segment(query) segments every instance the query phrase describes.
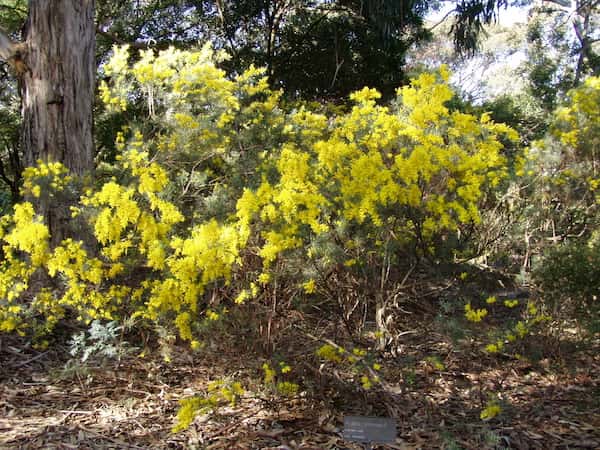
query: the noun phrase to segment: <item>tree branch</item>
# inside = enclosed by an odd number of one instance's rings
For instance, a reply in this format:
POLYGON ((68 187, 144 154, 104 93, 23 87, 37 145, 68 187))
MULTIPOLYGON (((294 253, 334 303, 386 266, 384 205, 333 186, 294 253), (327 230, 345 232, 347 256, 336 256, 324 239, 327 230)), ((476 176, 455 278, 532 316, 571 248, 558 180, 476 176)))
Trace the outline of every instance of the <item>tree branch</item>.
POLYGON ((453 10, 448 11, 439 21, 429 28, 429 31, 432 31, 441 24, 448 19, 448 17, 454 13, 456 13, 456 9, 451 9, 453 10))
POLYGON ((22 9, 16 6, 13 6, 1 4, 0 6, 0 10, 1 9, 7 10, 11 12, 16 12, 24 16, 28 15, 27 14, 27 10, 26 9, 22 9))
POLYGON ((14 57, 17 45, 17 43, 10 38, 7 33, 0 29, 0 58, 8 62, 14 57))
POLYGON ((553 3, 557 5, 565 8, 569 8, 571 5, 571 1, 569 0, 543 0, 544 2, 553 3))
POLYGON ((25 61, 26 44, 21 42, 16 42, 12 40, 6 32, 0 29, 0 59, 2 59, 9 63, 16 73, 19 78, 24 74, 30 70, 25 61))

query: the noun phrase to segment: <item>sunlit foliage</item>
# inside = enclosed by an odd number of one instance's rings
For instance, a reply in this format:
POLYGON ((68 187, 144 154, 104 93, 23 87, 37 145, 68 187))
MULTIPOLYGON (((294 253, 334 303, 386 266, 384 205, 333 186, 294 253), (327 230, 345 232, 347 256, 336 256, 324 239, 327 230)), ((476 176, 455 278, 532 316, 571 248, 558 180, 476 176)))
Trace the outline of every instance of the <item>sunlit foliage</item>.
MULTIPOLYGON (((366 286, 371 282, 362 269, 368 265, 377 269, 403 258, 437 257, 438 244, 459 234, 462 227, 480 222, 480 204, 507 174, 501 138, 516 139, 516 132, 484 115, 477 117, 449 109, 445 104, 454 95, 447 84, 447 70, 425 74, 399 90, 397 101, 391 106, 380 106, 378 91, 365 88, 351 95, 354 106, 346 113, 329 117, 300 106, 286 111, 279 104, 279 93, 270 90, 262 70, 253 68, 230 79, 216 64, 222 57, 206 46, 195 52, 170 49, 159 53, 146 52, 131 66, 127 48, 117 49, 103 70, 112 77, 99 88, 107 109, 124 110, 133 102, 145 102, 151 127, 133 123, 115 136, 118 153, 114 163, 102 162, 97 183, 85 189, 71 213, 88 226, 90 239, 83 241, 74 236, 52 246, 47 225, 34 207, 36 198, 71 186, 61 165, 46 162, 25 171, 25 194, 33 200, 16 205, 13 214, 2 219, 3 261, 0 273, 0 325, 3 330, 43 335, 68 313, 87 323, 95 319, 120 320, 131 317, 176 329, 180 338, 197 348, 199 325, 221 317, 208 302, 211 289, 222 288, 229 294, 230 307, 256 298, 276 280, 295 286, 301 296, 317 295, 327 287, 314 268, 352 273, 366 286), (287 277, 282 266, 307 268, 287 277), (41 277, 49 282, 43 289, 32 280, 41 277)), ((371 378, 361 380, 366 388, 372 384, 371 378)), ((291 384, 280 387, 291 393, 291 384)))

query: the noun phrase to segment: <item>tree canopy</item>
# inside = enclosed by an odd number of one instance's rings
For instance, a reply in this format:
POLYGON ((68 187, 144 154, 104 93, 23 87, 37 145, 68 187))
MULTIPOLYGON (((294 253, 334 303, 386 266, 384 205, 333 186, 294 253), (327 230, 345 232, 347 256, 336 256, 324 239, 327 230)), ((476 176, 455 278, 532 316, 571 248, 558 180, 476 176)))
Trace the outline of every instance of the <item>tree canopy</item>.
MULTIPOLYGON (((271 83, 293 98, 342 98, 365 85, 377 88, 388 98, 392 96, 395 88, 407 80, 403 70, 406 52, 412 44, 428 39, 430 32, 423 22, 427 13, 439 7, 443 2, 425 0, 421 1, 374 0, 368 1, 262 0, 220 1, 153 1, 138 5, 134 2, 105 2, 98 9, 99 48, 106 50, 114 43, 163 48, 169 45, 185 46, 200 40, 210 40, 218 49, 225 49, 231 57, 224 67, 239 73, 253 65, 266 67, 271 83)), ((497 18, 498 9, 507 6, 506 2, 475 2, 457 2, 453 9, 454 23, 451 32, 458 51, 474 51, 484 26, 497 18)))

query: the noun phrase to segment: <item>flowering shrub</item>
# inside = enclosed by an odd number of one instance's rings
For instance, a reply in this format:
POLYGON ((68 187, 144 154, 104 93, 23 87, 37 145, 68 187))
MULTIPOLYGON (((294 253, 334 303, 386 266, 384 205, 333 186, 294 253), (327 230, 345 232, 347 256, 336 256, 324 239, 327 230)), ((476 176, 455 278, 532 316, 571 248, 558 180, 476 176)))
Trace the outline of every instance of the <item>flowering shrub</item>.
POLYGON ((264 363, 262 367, 264 374, 263 381, 264 385, 272 391, 282 396, 291 397, 295 396, 299 390, 299 385, 290 381, 281 379, 289 375, 292 370, 291 366, 282 361, 276 366, 272 366, 268 363, 264 363))
MULTIPOLYGON (((24 332, 30 327, 35 334, 47 333, 65 314, 68 309, 76 311, 80 319, 88 323, 95 319, 114 320, 136 309, 143 309, 148 280, 138 284, 127 281, 126 276, 144 267, 157 271, 164 267, 164 254, 168 246, 172 226, 183 219, 174 205, 160 198, 160 193, 167 181, 164 171, 156 165, 147 161, 147 154, 140 152, 138 143, 133 142, 132 147, 123 153, 121 165, 124 174, 130 178, 130 182, 121 184, 114 180, 108 181, 95 192, 91 191, 81 196, 79 205, 72 208, 72 217, 85 217, 99 246, 99 252, 90 252, 84 242, 69 238, 52 248, 49 242, 50 231, 29 201, 15 205, 13 216, 3 216, 1 233, 5 258, 0 273, 2 279, 0 295, 4 303, 0 309, 2 330, 24 332), (30 283, 34 274, 43 274, 49 285, 38 288, 39 283, 30 283)), ((50 169, 60 176, 64 170, 61 165, 40 163, 38 167, 25 171, 25 189, 30 189, 34 195, 40 185, 35 182, 50 169)), ((55 190, 61 190, 57 182, 55 190)))
POLYGON ((588 77, 583 84, 570 91, 566 103, 552 113, 550 131, 544 139, 534 142, 524 162, 522 174, 530 178, 524 180, 530 187, 527 202, 527 228, 532 237, 530 244, 537 254, 543 254, 547 246, 568 240, 580 242, 592 238, 600 223, 600 179, 598 172, 600 157, 597 150, 600 142, 600 77, 588 77))
POLYGON ((543 291, 545 304, 555 317, 572 317, 577 319, 577 323, 583 325, 591 333, 597 333, 600 328, 600 307, 598 297, 600 293, 600 248, 593 240, 587 244, 577 243, 567 243, 551 249, 546 253, 541 263, 533 273, 533 278, 536 283, 543 291))
MULTIPOLYGON (((350 96, 356 104, 348 114, 335 119, 331 134, 309 145, 284 144, 275 165, 278 178, 265 179, 258 190, 246 190, 238 202, 238 214, 244 222, 259 221, 269 226, 262 234, 265 242, 259 250, 265 266, 269 266, 279 253, 307 244, 311 240, 307 236, 328 233, 345 223, 350 223, 366 231, 373 241, 368 251, 383 246, 382 242, 392 233, 401 242, 420 245, 424 252, 433 252, 433 239, 443 233, 454 232, 462 225, 480 221, 478 203, 483 197, 486 186, 496 186, 505 174, 498 135, 505 134, 515 138, 514 132, 503 125, 493 124, 486 115, 479 118, 457 112, 451 112, 443 104, 452 97, 452 92, 444 82, 448 75, 442 70, 439 74, 423 75, 410 86, 400 89, 397 111, 376 104, 379 93, 367 88, 350 96)), ((352 241, 345 243, 346 247, 352 247, 352 241)))
POLYGON ((511 347, 515 347, 519 342, 523 342, 526 338, 539 328, 539 325, 550 320, 549 316, 540 311, 535 301, 531 299, 524 303, 516 299, 507 299, 500 303, 495 296, 490 296, 485 301, 487 308, 474 308, 469 301, 465 306, 465 317, 469 322, 484 325, 488 342, 485 346, 485 352, 492 354, 502 352, 508 352, 511 347), (500 325, 495 328, 488 323, 490 320, 501 321, 500 325), (503 317, 507 315, 512 316, 508 321, 503 317))
POLYGON ((600 101, 600 77, 588 77, 583 84, 569 92, 569 100, 566 105, 557 109, 554 114, 554 121, 551 133, 569 150, 576 154, 578 159, 594 166, 598 163, 598 157, 596 149, 600 140, 599 126, 600 122, 600 109, 598 105, 600 101))
MULTIPOLYGON (((117 158, 100 164, 96 184, 81 191, 70 211, 88 230, 54 244, 47 224, 30 201, 15 205, 13 215, 2 217, 0 233, 5 257, 0 267, 0 330, 44 335, 69 313, 83 322, 135 318, 177 330, 179 337, 198 349, 201 325, 218 319, 231 307, 258 297, 276 283, 293 288, 300 299, 332 291, 330 273, 354 277, 366 292, 364 303, 374 299, 373 285, 382 290, 390 288, 389 268, 406 258, 435 257, 438 244, 481 220, 480 204, 506 175, 501 138, 517 139, 514 131, 483 116, 477 117, 448 109, 446 102, 452 97, 446 69, 423 75, 398 91, 398 100, 393 106, 378 105, 379 92, 367 88, 352 94, 349 112, 330 117, 299 106, 286 112, 279 105, 279 93, 269 90, 263 70, 253 68, 231 79, 216 66, 220 57, 207 46, 195 53, 171 49, 158 53, 146 52, 130 67, 127 48, 118 49, 103 69, 112 82, 100 84, 100 94, 108 110, 125 111, 133 100, 146 102, 149 126, 133 123, 116 134, 117 158), (210 299, 217 289, 223 305, 217 312, 210 299)), ((72 182, 60 164, 43 162, 25 172, 24 188, 32 199, 65 189, 72 182)), ((369 360, 363 350, 343 351, 325 346, 316 352, 322 358, 354 367, 364 389, 378 382, 379 365, 369 360)), ((197 410, 232 401, 243 391, 238 385, 217 385, 208 396, 184 402, 176 430, 186 426, 197 410)), ((298 391, 298 385, 282 379, 288 368, 265 366, 265 382, 288 396, 298 391)), ((479 322, 486 314, 468 309, 474 320, 479 322)))
POLYGON ((135 64, 128 66, 129 47, 115 47, 113 56, 103 67, 105 74, 111 76, 110 83, 104 82, 100 84, 101 97, 109 111, 122 111, 131 108, 146 110, 148 115, 143 122, 137 121, 124 129, 120 135, 122 141, 136 130, 141 131, 154 157, 170 174, 171 191, 188 219, 198 221, 214 218, 224 219, 235 211, 235 200, 243 188, 260 182, 259 167, 269 152, 274 151, 283 140, 282 131, 286 120, 279 106, 280 94, 269 89, 264 69, 253 67, 231 79, 217 65, 228 55, 213 51, 208 43, 198 51, 182 51, 171 48, 157 53, 151 50, 143 52, 135 64))
MULTIPOLYGON (((4 258, 0 266, 0 331, 28 333, 40 339, 68 315, 86 323, 134 318, 174 330, 195 349, 201 346, 199 334, 205 324, 219 320, 233 305, 256 299, 275 284, 292 286, 300 299, 330 293, 333 272, 342 285, 345 276, 353 277, 352 289, 364 289, 366 303, 376 297, 372 285, 384 291, 394 282, 385 275, 408 254, 412 259, 435 256, 439 243, 480 221, 480 204, 506 175, 501 138, 517 139, 514 131, 489 119, 449 110, 445 103, 452 97, 445 70, 423 75, 398 91, 398 100, 393 106, 378 105, 379 92, 366 88, 353 94, 350 111, 329 117, 300 106, 285 112, 279 105, 279 93, 270 90, 262 69, 253 68, 231 79, 216 66, 222 57, 206 46, 194 53, 171 49, 158 53, 146 52, 130 67, 127 48, 117 49, 103 70, 112 80, 99 86, 107 110, 124 111, 134 101, 146 103, 149 125, 136 122, 116 133, 116 160, 100 162, 96 183, 83 188, 56 162, 42 162, 24 172, 24 191, 29 201, 15 205, 13 213, 0 219, 0 236, 4 258), (40 197, 51 198, 69 191, 71 217, 86 229, 57 243, 35 204, 40 197), (225 297, 218 309, 210 301, 215 289, 225 297)), ((327 344, 316 351, 319 358, 350 368, 365 390, 378 383, 380 366, 362 349, 347 350, 327 344)), ((207 395, 183 400, 175 430, 185 429, 197 413, 235 402, 244 391, 238 383, 219 382, 209 386, 207 395)), ((276 393, 293 397, 300 387, 287 379, 290 366, 264 364, 264 383, 276 393)), ((486 310, 470 309, 464 309, 472 321, 482 321, 486 310)))
POLYGON ((208 384, 206 396, 198 396, 182 399, 180 402, 180 408, 177 414, 177 421, 171 430, 174 432, 185 430, 191 425, 196 415, 209 412, 221 406, 226 405, 234 406, 242 395, 246 392, 240 383, 224 380, 218 380, 208 384))
POLYGON ((340 365, 344 365, 350 367, 365 390, 372 388, 374 384, 380 383, 380 379, 377 373, 381 368, 380 364, 373 361, 373 355, 361 348, 355 347, 350 351, 340 346, 329 344, 324 344, 316 350, 316 354, 321 360, 340 365))

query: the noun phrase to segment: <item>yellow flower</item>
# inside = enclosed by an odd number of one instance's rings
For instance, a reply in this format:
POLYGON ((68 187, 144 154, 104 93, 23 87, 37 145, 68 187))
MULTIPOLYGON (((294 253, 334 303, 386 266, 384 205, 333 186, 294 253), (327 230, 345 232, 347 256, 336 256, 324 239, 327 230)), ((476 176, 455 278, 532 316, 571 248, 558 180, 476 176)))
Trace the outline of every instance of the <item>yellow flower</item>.
POLYGON ((316 291, 316 283, 314 279, 310 279, 302 285, 303 289, 304 289, 305 293, 310 294, 314 294, 316 291))
MULTIPOLYGON (((318 349, 317 349, 316 353, 320 358, 328 360, 333 362, 340 363, 343 361, 340 355, 340 351, 333 346, 329 344, 325 344, 318 349)), ((343 350, 341 353, 343 354, 343 350)))
POLYGON ((261 273, 258 278, 258 282, 263 285, 265 285, 269 283, 271 278, 270 274, 266 273, 261 273))
POLYGON ((361 383, 363 388, 366 390, 370 389, 372 386, 372 381, 368 376, 364 375, 361 378, 361 383))
POLYGON ((285 374, 290 372, 291 370, 291 366, 290 366, 284 362, 280 362, 280 369, 282 374, 285 374))
POLYGON ((276 374, 275 370, 272 369, 268 363, 264 363, 262 367, 264 372, 264 383, 267 384, 274 382, 276 374))
POLYGON ((490 420, 500 414, 502 410, 500 406, 495 402, 488 402, 485 409, 481 412, 480 417, 483 420, 490 420))
POLYGON ((352 351, 352 353, 356 356, 360 357, 364 357, 367 353, 366 350, 357 348, 354 348, 352 351))
POLYGON ((481 322, 484 317, 488 314, 487 310, 485 308, 481 309, 475 309, 477 310, 472 309, 471 305, 472 304, 468 303, 465 306, 465 316, 469 321, 474 322, 481 322))
POLYGON ((498 348, 496 344, 488 344, 486 347, 486 351, 490 353, 496 353, 498 352, 498 348))
POLYGON ((212 321, 216 321, 219 320, 220 316, 219 314, 209 309, 205 312, 205 314, 208 320, 212 321))
POLYGON ((276 388, 278 392, 282 395, 290 397, 296 395, 299 389, 299 385, 298 384, 286 381, 282 381, 284 382, 278 382, 276 388))
POLYGON ((251 298, 250 292, 247 290, 242 290, 238 295, 235 300, 235 303, 238 304, 244 304, 247 299, 251 298))
POLYGON ((530 301, 527 305, 527 310, 530 315, 535 316, 538 312, 538 310, 534 302, 530 301))

